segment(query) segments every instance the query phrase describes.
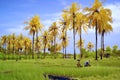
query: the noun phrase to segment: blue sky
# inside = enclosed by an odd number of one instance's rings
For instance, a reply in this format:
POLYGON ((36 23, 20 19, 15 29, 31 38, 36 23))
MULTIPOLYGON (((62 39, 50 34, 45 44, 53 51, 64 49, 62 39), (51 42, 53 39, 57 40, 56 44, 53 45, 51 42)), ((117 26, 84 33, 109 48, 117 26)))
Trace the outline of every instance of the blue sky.
MULTIPOLYGON (((57 21, 60 17, 61 15, 61 11, 67 7, 65 6, 70 6, 72 2, 77 2, 82 5, 82 9, 83 8, 87 6, 91 6, 94 0, 0 0, 0 36, 1 36, 5 34, 14 33, 18 34, 22 33, 28 36, 28 32, 26 31, 24 31, 24 26, 23 22, 29 20, 32 16, 36 15, 36 14, 40 16, 41 21, 44 25, 46 30, 49 26, 50 26, 53 21, 57 21)), ((120 48, 120 36, 119 38, 120 32, 120 1, 118 0, 105 0, 105 2, 103 3, 104 7, 109 8, 112 10, 113 24, 112 23, 113 29, 114 29, 112 33, 109 33, 105 35, 105 46, 109 45, 112 46, 115 44, 117 44, 120 48)), ((85 44, 87 44, 89 40, 90 41, 95 42, 94 39, 95 39, 94 32, 93 30, 89 30, 88 33, 88 34, 83 33, 83 39, 85 40, 85 44)), ((72 37, 70 37, 69 40, 70 41, 68 49, 69 49, 68 51, 69 53, 73 52, 72 37)), ((99 38, 99 42, 98 43, 100 47, 100 36, 99 38)), ((69 36, 71 36, 73 34, 69 32, 69 36)), ((75 38, 78 40, 78 37, 75 38)))

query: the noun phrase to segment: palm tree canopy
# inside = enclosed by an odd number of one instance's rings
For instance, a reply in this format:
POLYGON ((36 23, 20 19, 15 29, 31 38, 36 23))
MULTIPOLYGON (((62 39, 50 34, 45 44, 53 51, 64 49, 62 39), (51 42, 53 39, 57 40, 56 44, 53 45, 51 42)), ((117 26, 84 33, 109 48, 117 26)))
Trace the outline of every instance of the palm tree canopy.
POLYGON ((28 26, 25 27, 25 30, 29 30, 29 33, 30 35, 36 32, 38 32, 38 30, 41 30, 43 26, 40 22, 40 19, 38 15, 35 15, 34 18, 33 16, 29 22, 25 22, 28 26))
POLYGON ((99 13, 100 15, 101 20, 97 23, 100 24, 101 24, 98 30, 99 34, 101 34, 104 29, 105 32, 109 32, 113 30, 112 25, 111 27, 112 19, 111 14, 112 14, 110 9, 101 8, 99 13))
POLYGON ((63 45, 61 46, 67 47, 68 45, 68 41, 69 43, 68 38, 68 36, 67 38, 63 32, 60 37, 60 40, 62 40, 61 44, 63 45))
POLYGON ((49 30, 51 34, 52 35, 54 36, 58 35, 58 27, 56 23, 57 22, 52 22, 54 23, 50 26, 49 30))
POLYGON ((89 49, 93 48, 94 46, 92 42, 88 42, 87 47, 89 49))
POLYGON ((79 34, 80 32, 80 28, 83 29, 87 34, 87 31, 88 27, 87 29, 88 21, 87 17, 80 12, 79 11, 76 15, 76 32, 77 30, 79 34))
POLYGON ((6 42, 7 44, 7 36, 5 34, 4 36, 2 36, 1 40, 3 46, 6 42))
POLYGON ((84 40, 82 40, 81 46, 80 44, 80 40, 79 39, 77 43, 76 43, 78 48, 80 48, 80 46, 83 48, 84 46, 84 40))
POLYGON ((49 35, 48 31, 44 31, 44 33, 42 37, 42 42, 45 44, 47 44, 49 39, 49 35))
POLYGON ((23 42, 24 47, 28 48, 26 49, 31 48, 31 43, 32 43, 30 39, 26 37, 24 37, 23 42))

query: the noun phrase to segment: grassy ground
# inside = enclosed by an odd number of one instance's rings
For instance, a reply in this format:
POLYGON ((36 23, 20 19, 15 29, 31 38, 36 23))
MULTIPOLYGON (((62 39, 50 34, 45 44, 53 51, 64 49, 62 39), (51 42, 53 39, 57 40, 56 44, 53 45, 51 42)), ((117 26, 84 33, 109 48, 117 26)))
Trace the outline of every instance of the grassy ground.
MULTIPOLYGON (((120 60, 117 58, 108 58, 110 59, 106 59, 95 61, 94 59, 90 59, 91 61, 91 67, 87 67, 77 68, 76 65, 76 61, 72 59, 51 59, 33 60, 23 60, 19 61, 11 60, 4 61, 0 60, 0 80, 46 80, 43 75, 44 74, 51 74, 55 75, 64 76, 75 78, 77 78, 79 80, 119 80, 120 76, 120 60)), ((87 59, 83 59, 81 62, 81 64, 85 64, 84 63, 86 60, 87 59)))

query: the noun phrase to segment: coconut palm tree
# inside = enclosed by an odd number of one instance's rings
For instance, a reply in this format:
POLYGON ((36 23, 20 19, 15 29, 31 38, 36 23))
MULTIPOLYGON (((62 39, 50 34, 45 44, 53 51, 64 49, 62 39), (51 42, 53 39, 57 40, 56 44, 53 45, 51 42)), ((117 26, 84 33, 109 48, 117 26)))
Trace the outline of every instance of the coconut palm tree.
POLYGON ((16 48, 15 46, 17 58, 16 59, 17 61, 20 57, 21 60, 21 55, 23 51, 23 42, 24 36, 21 34, 16 37, 16 43, 15 44, 16 48))
POLYGON ((51 35, 52 37, 53 35, 53 40, 54 38, 53 42, 54 40, 54 54, 56 54, 56 38, 58 34, 58 29, 59 29, 56 23, 57 22, 53 22, 53 24, 49 27, 49 31, 51 35))
POLYGON ((62 49, 62 45, 60 44, 56 44, 56 50, 57 52, 61 50, 62 49))
MULTIPOLYGON (((62 30, 62 34, 65 34, 65 36, 63 36, 63 38, 61 38, 64 44, 65 43, 65 44, 67 43, 66 38, 67 37, 67 29, 69 28, 69 25, 70 25, 70 17, 69 17, 69 14, 67 12, 65 12, 62 14, 62 19, 60 23, 62 26, 61 30, 62 30), (64 39, 63 38, 64 38, 64 39)), ((67 46, 65 46, 63 47, 63 52, 65 47, 65 58, 66 58, 66 48, 67 46)), ((62 36, 61 37, 62 37, 62 36)), ((64 53, 64 52, 63 53, 64 53)))
POLYGON ((78 42, 76 44, 79 49, 81 48, 79 47, 84 48, 84 41, 83 39, 81 43, 79 39, 78 42))
POLYGON ((82 47, 82 28, 86 33, 87 31, 87 22, 88 20, 85 15, 84 15, 80 12, 78 12, 76 16, 76 31, 79 33, 80 37, 79 35, 80 41, 79 40, 80 46, 80 56, 81 54, 80 58, 82 58, 82 51, 81 53, 82 49, 81 51, 82 47))
POLYGON ((14 58, 15 51, 15 47, 16 37, 14 32, 11 36, 12 42, 12 48, 13 56, 14 58))
POLYGON ((98 60, 97 48, 97 44, 98 38, 97 37, 98 33, 97 35, 98 32, 97 32, 100 25, 99 23, 98 23, 101 19, 99 15, 100 15, 99 12, 100 8, 102 7, 102 3, 98 0, 95 0, 91 8, 88 8, 88 7, 83 10, 88 11, 88 14, 87 14, 90 21, 89 22, 89 27, 91 27, 91 24, 94 29, 95 27, 95 36, 96 42, 95 49, 96 53, 95 60, 98 60))
POLYGON ((28 26, 25 27, 25 30, 29 30, 29 34, 33 36, 32 41, 32 51, 33 49, 32 57, 34 60, 34 44, 35 40, 34 42, 35 37, 35 33, 37 33, 36 35, 38 36, 38 30, 41 29, 41 25, 39 21, 39 17, 38 16, 34 16, 34 18, 33 16, 29 22, 25 22, 28 26))
POLYGON ((99 13, 102 20, 98 22, 100 23, 98 24, 102 24, 101 25, 98 30, 99 34, 101 34, 101 60, 102 58, 102 57, 104 53, 104 34, 109 32, 113 30, 113 29, 110 23, 112 23, 112 17, 111 16, 112 14, 110 9, 102 8, 101 8, 99 13))
POLYGON ((87 47, 90 52, 91 52, 92 48, 94 48, 94 46, 92 42, 88 42, 87 47))
POLYGON ((73 33, 74 45, 74 61, 76 59, 76 55, 75 44, 75 26, 76 28, 75 24, 76 26, 75 22, 76 24, 75 20, 76 22, 75 18, 76 20, 76 15, 80 8, 80 6, 76 3, 72 3, 72 4, 68 10, 64 10, 64 12, 68 12, 70 15, 70 17, 71 27, 72 25, 71 29, 73 29, 73 33))
POLYGON ((45 52, 46 54, 46 49, 49 39, 49 35, 48 31, 44 31, 43 35, 42 38, 43 36, 42 41, 44 45, 44 59, 46 55, 45 52))
MULTIPOLYGON (((7 54, 10 54, 11 53, 11 49, 12 45, 11 35, 8 35, 7 38, 7 52, 8 50, 7 54)), ((9 59, 9 56, 8 57, 9 59)))
MULTIPOLYGON (((36 50, 38 53, 39 49, 39 42, 38 35, 39 31, 42 31, 43 25, 40 20, 39 16, 37 14, 35 17, 35 21, 37 22, 35 22, 37 30, 36 28, 36 50)), ((38 56, 38 58, 39 58, 39 57, 38 56)))
POLYGON ((6 56, 7 44, 7 36, 5 34, 3 37, 2 35, 1 41, 5 52, 3 53, 5 53, 5 57, 4 57, 6 60, 6 56))
POLYGON ((68 39, 66 35, 65 37, 65 33, 62 32, 61 37, 60 35, 60 40, 62 40, 61 45, 62 45, 63 53, 63 58, 66 58, 66 53, 65 49, 68 45, 68 39), (65 51, 65 55, 64 53, 65 51))
POLYGON ((31 50, 31 41, 28 37, 24 37, 23 41, 24 49, 24 51, 27 59, 27 56, 28 52, 27 52, 30 48, 31 50))

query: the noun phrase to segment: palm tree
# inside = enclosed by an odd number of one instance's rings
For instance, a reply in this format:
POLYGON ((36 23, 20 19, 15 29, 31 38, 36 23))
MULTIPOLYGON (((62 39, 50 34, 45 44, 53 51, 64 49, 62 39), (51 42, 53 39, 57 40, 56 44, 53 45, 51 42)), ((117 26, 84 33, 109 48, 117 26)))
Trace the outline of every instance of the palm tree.
POLYGON ((56 23, 57 22, 52 22, 54 23, 50 26, 49 31, 51 35, 52 37, 53 35, 53 40, 54 38, 53 42, 54 40, 54 54, 56 54, 56 38, 58 34, 58 27, 56 23))
POLYGON ((12 40, 12 48, 13 56, 14 58, 15 51, 15 47, 16 37, 14 32, 11 36, 12 40))
POLYGON ((40 57, 39 53, 42 48, 43 48, 42 41, 42 37, 40 36, 39 35, 37 39, 36 37, 36 43, 35 41, 36 44, 35 49, 37 53, 37 59, 41 58, 40 57))
POLYGON ((101 19, 99 15, 99 11, 102 6, 102 4, 103 3, 99 2, 99 0, 95 0, 91 8, 86 8, 83 10, 90 12, 87 14, 90 21, 89 23, 89 27, 91 27, 92 24, 92 27, 95 27, 95 36, 96 42, 95 49, 96 53, 95 60, 98 60, 97 47, 97 40, 98 42, 97 34, 98 32, 97 31, 100 25, 99 23, 98 23, 101 19))
POLYGON ((63 58, 66 58, 66 50, 64 55, 64 51, 66 47, 68 46, 68 38, 65 36, 65 33, 62 32, 62 34, 61 33, 60 40, 62 40, 61 44, 62 44, 62 48, 63 48, 63 58), (64 56, 65 55, 65 56, 64 56))
MULTIPOLYGON (((39 43, 38 34, 39 30, 42 31, 43 25, 40 21, 40 19, 38 15, 36 15, 35 18, 36 23, 35 21, 36 27, 36 50, 38 53, 39 49, 39 43)), ((38 56, 38 58, 39 58, 39 57, 38 56)))
POLYGON ((35 34, 35 32, 38 37, 38 31, 41 27, 41 25, 39 21, 39 17, 38 16, 34 16, 34 18, 33 16, 29 22, 25 22, 28 26, 25 27, 25 30, 29 30, 29 34, 33 36, 32 41, 32 51, 33 49, 32 57, 34 60, 34 44, 35 34))
POLYGON ((1 40, 3 47, 5 51, 4 54, 5 52, 5 57, 4 57, 6 60, 6 56, 7 44, 7 36, 5 35, 3 36, 2 36, 1 40))
POLYGON ((73 32, 74 45, 74 61, 76 59, 76 55, 75 44, 75 26, 76 28, 75 23, 76 23, 75 20, 76 22, 75 18, 76 20, 76 15, 80 8, 78 4, 76 3, 72 3, 71 8, 70 6, 69 10, 64 10, 64 12, 68 12, 70 15, 70 21, 72 26, 73 32))
POLYGON ((101 60, 104 53, 104 34, 109 32, 113 30, 113 29, 110 23, 112 23, 112 19, 111 14, 112 14, 110 9, 101 8, 99 13, 102 20, 98 22, 100 23, 98 24, 102 24, 101 25, 98 30, 99 34, 101 34, 101 60))
POLYGON ((42 41, 44 45, 44 59, 46 55, 46 53, 45 55, 46 51, 46 47, 48 43, 49 38, 49 34, 48 31, 44 31, 44 33, 42 37, 43 37, 42 40, 42 41))
POLYGON ((18 60, 20 58, 21 60, 21 56, 23 49, 24 45, 23 47, 23 42, 24 36, 21 34, 17 36, 15 45, 16 47, 15 46, 17 53, 16 52, 17 56, 16 60, 18 60))
MULTIPOLYGON (((66 12, 65 11, 62 15, 62 19, 60 23, 63 27, 61 28, 63 35, 65 32, 64 40, 62 41, 66 44, 67 31, 68 27, 69 29, 70 22, 70 18, 68 13, 66 12)), ((65 57, 66 59, 66 47, 68 46, 64 46, 63 49, 64 50, 65 47, 65 57)), ((63 53, 64 53, 64 52, 63 52, 63 53)))
POLYGON ((87 19, 85 15, 83 15, 80 11, 78 14, 77 12, 76 19, 76 31, 79 33, 80 37, 80 42, 79 40, 80 48, 80 54, 81 54, 80 58, 82 58, 82 51, 81 53, 82 49, 82 28, 86 33, 87 31, 87 19))
POLYGON ((90 52, 91 52, 91 51, 94 46, 92 43, 93 42, 88 42, 87 47, 90 52))
MULTIPOLYGON (((8 43, 7 48, 8 52, 6 52, 10 54, 11 52, 11 46, 12 48, 11 44, 12 45, 11 35, 8 35, 7 38, 7 45, 8 43)), ((9 56, 8 57, 9 59, 9 56)))
POLYGON ((27 57, 28 51, 27 53, 28 49, 32 48, 31 47, 31 41, 28 37, 24 37, 23 41, 24 49, 24 51, 27 59, 27 57))
MULTIPOLYGON (((80 49, 81 46, 81 52, 83 47, 84 49, 84 41, 83 39, 81 43, 79 39, 77 43, 76 43, 78 48, 80 49)), ((80 55, 80 57, 81 57, 81 56, 80 55)))

